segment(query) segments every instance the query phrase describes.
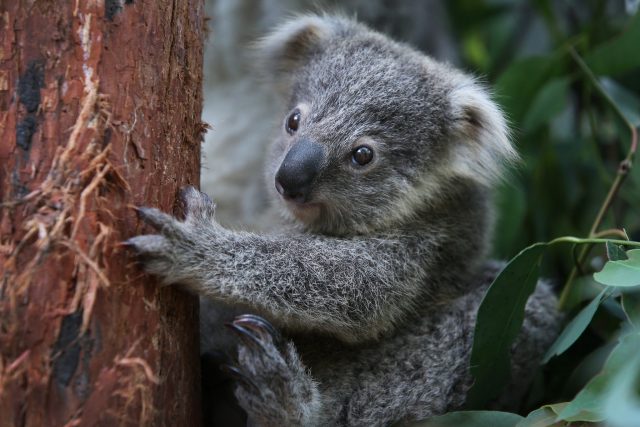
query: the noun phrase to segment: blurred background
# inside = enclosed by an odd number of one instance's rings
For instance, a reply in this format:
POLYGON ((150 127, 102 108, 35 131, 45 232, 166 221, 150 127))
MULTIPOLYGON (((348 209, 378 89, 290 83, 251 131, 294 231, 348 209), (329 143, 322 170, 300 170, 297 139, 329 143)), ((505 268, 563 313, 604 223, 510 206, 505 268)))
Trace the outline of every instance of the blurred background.
MULTIPOLYGON (((485 80, 510 121, 513 139, 522 157, 521 163, 510 172, 497 193, 498 220, 494 240, 494 257, 508 260, 529 244, 567 235, 587 237, 614 181, 620 164, 630 151, 631 128, 640 125, 640 16, 637 12, 640 0, 448 0, 353 0, 340 2, 328 0, 209 0, 208 7, 210 34, 205 57, 205 97, 204 120, 212 126, 203 147, 202 188, 218 202, 218 219, 227 226, 261 230, 266 221, 259 215, 265 203, 262 179, 262 161, 266 147, 285 114, 284 107, 272 89, 259 82, 250 49, 251 42, 294 13, 313 11, 337 11, 350 15, 395 38, 408 43, 439 60, 451 63, 485 80)), ((596 314, 588 330, 569 351, 546 366, 546 374, 537 381, 528 403, 528 410, 542 403, 571 399, 601 368, 625 325, 625 309, 620 303, 622 297, 613 295, 596 314)), ((631 168, 598 230, 618 229, 606 237, 624 238, 623 229, 631 240, 640 240, 640 167, 631 168)), ((583 264, 568 303, 563 307, 572 315, 600 291, 590 273, 600 269, 607 258, 603 248, 594 248, 583 264)), ((545 257, 541 272, 553 282, 560 293, 574 263, 576 251, 564 246, 550 248, 545 257)), ((636 302, 640 314, 640 294, 627 299, 636 302)))

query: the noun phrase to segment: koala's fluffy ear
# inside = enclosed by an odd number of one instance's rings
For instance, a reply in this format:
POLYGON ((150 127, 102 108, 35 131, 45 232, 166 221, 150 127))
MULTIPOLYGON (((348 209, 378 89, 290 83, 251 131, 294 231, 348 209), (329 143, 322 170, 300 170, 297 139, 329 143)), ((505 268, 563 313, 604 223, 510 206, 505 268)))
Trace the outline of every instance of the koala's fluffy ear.
POLYGON ((492 185, 501 178, 505 165, 518 161, 518 156, 511 142, 507 123, 501 110, 491 98, 487 89, 470 77, 465 76, 454 87, 450 94, 450 99, 454 121, 454 143, 452 165, 455 174, 469 177, 488 185, 492 185))
POLYGON ((273 32, 262 39, 255 45, 260 62, 267 72, 273 76, 279 77, 292 71, 304 64, 312 55, 320 50, 329 39, 345 28, 347 21, 337 17, 310 15, 302 15, 291 19, 278 27, 273 32))

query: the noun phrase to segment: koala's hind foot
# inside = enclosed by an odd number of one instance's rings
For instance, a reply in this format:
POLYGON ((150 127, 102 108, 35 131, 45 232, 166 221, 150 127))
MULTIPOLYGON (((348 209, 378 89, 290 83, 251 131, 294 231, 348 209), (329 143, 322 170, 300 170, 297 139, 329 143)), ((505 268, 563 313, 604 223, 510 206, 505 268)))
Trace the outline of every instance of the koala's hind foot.
POLYGON ((292 343, 283 341, 276 329, 268 322, 259 316, 251 315, 243 315, 226 325, 239 336, 237 366, 225 365, 224 370, 237 380, 235 393, 240 404, 247 412, 250 422, 258 426, 309 426, 315 424, 320 411, 321 401, 317 386, 305 370, 292 343))

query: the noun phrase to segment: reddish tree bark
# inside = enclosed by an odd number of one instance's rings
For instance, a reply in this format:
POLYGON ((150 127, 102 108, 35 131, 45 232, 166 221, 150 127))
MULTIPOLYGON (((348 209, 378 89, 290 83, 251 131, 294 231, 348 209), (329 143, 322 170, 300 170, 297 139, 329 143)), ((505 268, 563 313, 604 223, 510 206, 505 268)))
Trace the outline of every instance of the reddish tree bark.
POLYGON ((152 279, 141 274, 120 242, 143 231, 131 205, 150 205, 171 211, 179 186, 199 183, 199 169, 202 60, 204 29, 202 0, 144 2, 133 0, 0 0, 0 295, 0 426, 71 426, 116 425, 191 426, 199 424, 199 377, 197 299, 172 288, 158 288, 152 279))

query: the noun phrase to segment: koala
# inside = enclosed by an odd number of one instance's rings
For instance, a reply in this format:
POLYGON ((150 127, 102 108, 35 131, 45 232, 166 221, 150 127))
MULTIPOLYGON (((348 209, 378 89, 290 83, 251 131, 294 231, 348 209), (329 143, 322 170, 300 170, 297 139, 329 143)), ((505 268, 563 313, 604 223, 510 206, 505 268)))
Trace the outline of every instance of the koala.
MULTIPOLYGON (((146 271, 160 277, 164 284, 177 284, 203 297, 242 308, 247 314, 236 317, 228 326, 238 337, 237 360, 224 369, 236 379, 235 396, 254 426, 378 426, 421 419, 461 408, 472 382, 469 363, 477 309, 486 290, 503 265, 487 259, 493 220, 490 195, 506 164, 517 159, 502 113, 479 81, 343 16, 305 15, 286 22, 258 44, 262 67, 288 100, 278 135, 269 148, 265 192, 281 218, 281 227, 267 234, 223 228, 215 219, 215 206, 208 196, 189 186, 180 192, 186 216, 182 221, 151 207, 138 208, 141 218, 159 233, 128 239, 146 271)), ((527 304, 523 328, 512 349, 512 381, 494 406, 513 409, 522 397, 543 354, 558 333, 559 321, 555 298, 548 284, 540 283, 527 304)))

